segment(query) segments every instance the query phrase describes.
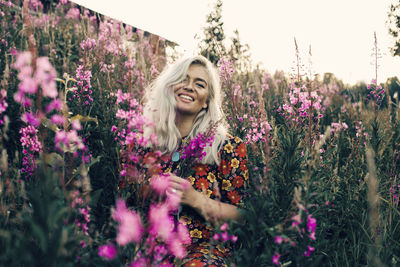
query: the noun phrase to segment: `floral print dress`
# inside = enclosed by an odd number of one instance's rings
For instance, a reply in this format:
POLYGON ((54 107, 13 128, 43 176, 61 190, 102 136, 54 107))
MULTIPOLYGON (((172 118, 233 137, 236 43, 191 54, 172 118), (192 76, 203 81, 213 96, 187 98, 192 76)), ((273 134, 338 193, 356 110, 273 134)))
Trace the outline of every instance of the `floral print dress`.
MULTIPOLYGON (((201 192, 211 198, 240 207, 243 205, 243 200, 247 186, 248 179, 247 158, 246 146, 240 138, 229 136, 219 152, 220 158, 220 165, 215 165, 197 164, 193 166, 191 175, 187 176, 183 175, 192 185, 197 191, 201 192)), ((184 205, 179 216, 179 220, 187 225, 191 239, 191 244, 186 247, 188 255, 181 261, 175 259, 175 264, 178 266, 226 266, 225 259, 230 253, 230 241, 224 242, 218 242, 213 240, 214 230, 213 226, 195 210, 188 206, 184 205)), ((169 165, 165 167, 164 172, 175 172, 179 166, 179 162, 175 162, 171 161, 169 165)))

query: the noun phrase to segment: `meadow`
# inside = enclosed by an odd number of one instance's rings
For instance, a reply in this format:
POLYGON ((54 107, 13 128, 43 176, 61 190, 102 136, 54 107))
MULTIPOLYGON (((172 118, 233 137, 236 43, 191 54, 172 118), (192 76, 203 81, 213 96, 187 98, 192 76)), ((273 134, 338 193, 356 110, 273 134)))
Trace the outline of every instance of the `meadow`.
MULTIPOLYGON (((141 148, 156 140, 143 138, 143 126, 150 124, 142 114, 143 91, 168 63, 180 56, 174 49, 175 44, 161 38, 154 44, 145 32, 77 6, 66 0, 54 1, 0 1, 0 233, 0 266, 164 266, 161 259, 171 254, 181 258, 184 253, 185 229, 166 230, 158 222, 169 223, 168 211, 155 210, 165 201, 158 197, 130 206, 127 199, 148 193, 149 186, 157 187, 144 175, 158 169, 162 156, 158 153, 142 155, 141 148), (167 231, 166 246, 160 246, 155 240, 165 237, 167 231)), ((248 156, 248 187, 243 215, 246 219, 245 226, 230 222, 215 233, 234 245, 230 266, 400 266, 400 110, 399 105, 400 85, 396 76, 380 84, 377 76, 368 84, 345 84, 331 73, 315 77, 311 64, 304 64, 295 42, 291 52, 297 60, 293 73, 268 72, 228 53, 220 58, 217 64, 225 96, 223 106, 232 135, 241 138, 246 144, 248 156)), ((374 57, 378 60, 379 49, 376 44, 374 57)))

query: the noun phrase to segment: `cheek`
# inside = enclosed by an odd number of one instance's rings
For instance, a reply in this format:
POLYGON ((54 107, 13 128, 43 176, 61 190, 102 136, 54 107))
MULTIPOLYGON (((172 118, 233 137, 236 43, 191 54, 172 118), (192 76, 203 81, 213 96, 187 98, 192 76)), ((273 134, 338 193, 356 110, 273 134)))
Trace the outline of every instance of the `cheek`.
POLYGON ((206 102, 207 103, 210 97, 209 91, 207 91, 204 96, 204 102, 206 102))
POLYGON ((176 85, 172 86, 172 92, 174 93, 179 89, 179 85, 176 85))

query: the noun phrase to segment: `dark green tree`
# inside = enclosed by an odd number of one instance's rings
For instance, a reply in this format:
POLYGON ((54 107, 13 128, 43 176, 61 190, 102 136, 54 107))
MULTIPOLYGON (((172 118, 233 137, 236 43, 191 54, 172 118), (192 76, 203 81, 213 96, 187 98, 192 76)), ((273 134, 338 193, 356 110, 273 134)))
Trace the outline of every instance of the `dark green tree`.
POLYGON ((234 31, 234 35, 231 39, 232 43, 228 53, 230 58, 232 59, 235 65, 235 69, 240 71, 243 72, 248 71, 251 69, 252 63, 251 59, 250 48, 248 44, 242 44, 239 36, 239 32, 237 29, 234 31))
POLYGON ((214 6, 214 10, 210 13, 207 16, 206 26, 204 28, 204 39, 200 42, 199 46, 200 50, 200 54, 204 56, 209 59, 212 63, 216 64, 220 58, 226 54, 226 50, 224 44, 225 36, 223 28, 222 16, 221 11, 222 13, 222 0, 217 0, 214 6))
POLYGON ((394 103, 399 103, 400 93, 400 82, 398 78, 396 77, 392 77, 387 79, 385 87, 386 88, 388 89, 388 93, 394 103))
POLYGON ((389 32, 394 38, 394 45, 391 50, 393 55, 396 56, 400 56, 400 16, 398 11, 400 10, 400 0, 398 0, 397 3, 398 4, 392 3, 390 7, 390 11, 388 13, 388 20, 389 32))

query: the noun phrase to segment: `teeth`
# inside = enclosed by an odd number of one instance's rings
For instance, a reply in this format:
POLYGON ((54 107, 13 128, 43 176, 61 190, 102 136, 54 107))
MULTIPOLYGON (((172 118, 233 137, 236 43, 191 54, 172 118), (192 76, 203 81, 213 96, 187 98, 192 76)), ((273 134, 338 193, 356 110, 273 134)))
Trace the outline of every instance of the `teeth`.
POLYGON ((180 97, 188 100, 193 101, 193 98, 189 96, 185 95, 180 95, 180 97))

